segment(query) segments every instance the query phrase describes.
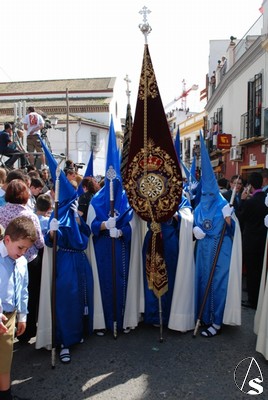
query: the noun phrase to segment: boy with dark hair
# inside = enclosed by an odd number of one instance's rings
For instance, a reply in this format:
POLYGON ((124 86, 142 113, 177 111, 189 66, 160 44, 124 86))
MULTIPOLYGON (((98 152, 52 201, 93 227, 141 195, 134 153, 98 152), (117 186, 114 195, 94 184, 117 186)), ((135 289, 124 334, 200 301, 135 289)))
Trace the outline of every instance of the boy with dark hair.
POLYGON ((36 206, 36 200, 37 198, 41 193, 43 189, 44 185, 43 180, 42 182, 41 178, 33 178, 35 177, 31 178, 30 189, 30 197, 27 203, 27 208, 34 212, 35 212, 36 206))
POLYGON ((15 324, 17 319, 17 327, 16 336, 22 335, 26 327, 26 323, 28 296, 28 283, 27 260, 23 255, 32 245, 37 240, 37 236, 35 226, 32 220, 24 216, 13 218, 6 228, 3 239, 0 243, 0 355, 0 400, 6 400, 19 399, 19 397, 12 397, 11 390, 10 374, 11 368, 14 340, 15 324))
MULTIPOLYGON (((36 202, 36 215, 38 216, 40 223, 41 229, 44 236, 47 233, 48 229, 48 223, 51 211, 52 211, 52 200, 50 196, 46 194, 40 194, 37 199, 36 202)), ((39 249, 42 250, 44 249, 39 249)))

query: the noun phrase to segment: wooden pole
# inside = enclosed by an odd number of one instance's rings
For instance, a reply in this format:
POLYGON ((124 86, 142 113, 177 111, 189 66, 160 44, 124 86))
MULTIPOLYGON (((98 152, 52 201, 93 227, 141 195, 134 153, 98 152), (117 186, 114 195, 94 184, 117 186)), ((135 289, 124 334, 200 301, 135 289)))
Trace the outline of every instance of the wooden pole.
MULTIPOLYGON (((53 238, 53 244, 52 267, 52 297, 51 301, 52 311, 51 309, 52 315, 52 343, 51 360, 51 364, 53 369, 55 368, 56 358, 56 270, 57 262, 56 258, 57 254, 57 233, 58 232, 54 231, 53 238)), ((56 170, 55 194, 55 195, 54 218, 58 219, 58 215, 59 193, 59 180, 60 170, 59 163, 56 170)))
POLYGON ((67 110, 66 115, 66 154, 67 160, 69 157, 69 101, 68 92, 68 88, 66 88, 66 106, 67 110))
POLYGON ((207 284, 205 292, 203 299, 198 316, 193 335, 193 338, 195 338, 198 331, 199 327, 200 326, 203 313, 206 303, 209 292, 214 274, 217 262, 221 248, 226 229, 226 221, 224 221, 224 223, 220 238, 214 258, 212 266, 207 284))
MULTIPOLYGON (((116 259, 115 238, 111 238, 112 248, 112 275, 113 297, 113 334, 115 340, 117 337, 117 308, 116 277, 116 259)), ((111 217, 114 217, 114 199, 113 180, 116 176, 116 173, 113 167, 109 167, 108 171, 107 171, 106 175, 109 180, 110 188, 110 213, 111 217)))

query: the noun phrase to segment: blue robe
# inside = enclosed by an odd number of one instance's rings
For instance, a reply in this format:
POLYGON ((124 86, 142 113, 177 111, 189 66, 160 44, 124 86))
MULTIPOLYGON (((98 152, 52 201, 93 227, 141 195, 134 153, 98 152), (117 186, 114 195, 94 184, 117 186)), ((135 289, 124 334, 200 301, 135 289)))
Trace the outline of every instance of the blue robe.
MULTIPOLYGON (((170 312, 173 293, 175 279, 177 267, 179 251, 180 214, 177 222, 175 217, 164 223, 161 223, 161 228, 164 250, 164 257, 166 265, 168 278, 168 291, 161 297, 163 325, 167 325, 168 324, 170 312)), ((146 234, 143 245, 144 285, 145 300, 144 323, 159 324, 159 301, 152 290, 148 288, 148 284, 146 274, 146 253, 148 246, 149 240, 152 235, 152 231, 150 229, 150 225, 148 225, 149 229, 146 234)), ((180 206, 179 204, 179 209, 183 207, 191 207, 187 199, 183 197, 180 206)))
POLYGON ((113 239, 109 236, 109 230, 101 230, 101 224, 109 218, 110 214, 109 189, 109 182, 92 198, 88 213, 88 220, 93 236, 93 241, 99 278, 104 313, 106 328, 113 331, 114 314, 113 307, 116 300, 116 312, 117 330, 123 329, 123 321, 125 306, 128 278, 130 253, 131 237, 131 228, 129 223, 133 216, 133 212, 130 207, 125 193, 120 182, 117 178, 114 182, 114 197, 115 201, 114 205, 116 220, 116 228, 121 230, 123 234, 119 239, 113 239), (113 289, 113 271, 112 273, 113 262, 115 262, 116 274, 116 299, 114 298, 113 289), (115 245, 115 261, 113 261, 112 254, 112 240, 115 245), (93 220, 90 217, 95 213, 93 220))
MULTIPOLYGON (((217 249, 223 227, 225 222, 222 213, 222 209, 228 202, 219 194, 213 195, 208 193, 202 194, 201 201, 194 211, 194 226, 199 226, 206 234, 205 238, 196 241, 195 252, 196 278, 196 320, 198 317, 199 313, 204 296, 209 276, 217 249), (203 198, 207 196, 208 200, 203 198)), ((220 250, 218 259, 206 303, 201 319, 207 325, 214 323, 218 325, 222 324, 225 305, 227 292, 230 263, 232 250, 233 238, 235 226, 233 219, 230 227, 227 223, 225 233, 220 250)))
MULTIPOLYGON (((62 225, 60 220, 60 227, 57 233, 57 244, 58 248, 56 258, 56 344, 62 344, 66 347, 78 343, 85 335, 93 331, 93 277, 90 263, 84 251, 87 247, 90 230, 81 217, 81 226, 76 222, 72 211, 70 210, 64 218, 64 224, 62 225)), ((48 247, 52 247, 52 242, 48 232, 44 239, 48 247)))

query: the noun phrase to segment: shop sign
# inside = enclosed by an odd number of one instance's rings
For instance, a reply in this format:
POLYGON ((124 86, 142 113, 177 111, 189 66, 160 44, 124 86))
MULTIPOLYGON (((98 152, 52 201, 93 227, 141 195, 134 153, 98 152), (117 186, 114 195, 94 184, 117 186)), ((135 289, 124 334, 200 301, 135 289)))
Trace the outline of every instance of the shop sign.
POLYGON ((232 145, 232 135, 230 134, 218 134, 217 137, 217 148, 220 149, 230 149, 232 145))

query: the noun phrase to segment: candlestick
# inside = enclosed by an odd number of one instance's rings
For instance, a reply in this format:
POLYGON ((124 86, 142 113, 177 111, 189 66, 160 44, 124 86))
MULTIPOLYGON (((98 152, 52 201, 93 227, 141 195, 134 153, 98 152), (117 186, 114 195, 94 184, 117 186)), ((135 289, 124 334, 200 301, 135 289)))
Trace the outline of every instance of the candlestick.
POLYGON ((236 184, 232 191, 232 197, 231 195, 230 205, 233 205, 236 193, 236 184))

